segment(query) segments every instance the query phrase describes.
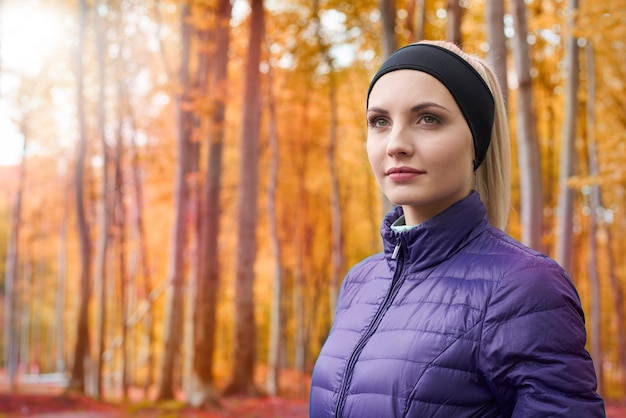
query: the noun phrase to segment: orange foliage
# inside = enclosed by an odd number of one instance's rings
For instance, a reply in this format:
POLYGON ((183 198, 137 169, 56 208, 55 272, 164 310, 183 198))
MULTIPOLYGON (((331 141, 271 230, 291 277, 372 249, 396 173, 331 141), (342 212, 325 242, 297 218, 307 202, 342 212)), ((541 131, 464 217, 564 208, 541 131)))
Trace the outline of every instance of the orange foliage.
MULTIPOLYGON (((296 368, 298 330, 304 331, 305 371, 309 371, 330 326, 328 285, 330 273, 330 179, 327 156, 329 124, 328 93, 330 78, 314 41, 313 12, 308 1, 279 3, 267 12, 267 38, 262 74, 273 71, 280 159, 276 208, 285 277, 285 318, 284 363, 296 368), (298 306, 304 310, 300 321, 295 314, 298 306), (302 300, 294 298, 301 282, 302 300)), ((99 8, 109 26, 106 71, 107 144, 113 148, 115 134, 123 135, 125 151, 136 143, 142 184, 147 251, 154 287, 165 285, 173 218, 173 181, 176 162, 174 96, 180 90, 175 75, 179 52, 178 2, 121 2, 122 7, 99 8), (123 101, 116 95, 119 81, 127 86, 128 96, 123 101)), ((73 325, 77 319, 78 255, 72 189, 67 187, 76 154, 65 137, 75 137, 71 67, 56 63, 54 72, 38 73, 36 89, 8 92, 14 104, 27 98, 45 103, 27 116, 33 121, 27 134, 34 144, 27 154, 23 220, 21 272, 33 274, 20 290, 25 301, 35 295, 37 303, 26 305, 41 338, 28 344, 42 371, 54 371, 57 348, 54 336, 55 287, 58 279, 60 257, 67 259, 65 321, 66 359, 75 336, 73 325), (66 242, 59 241, 64 224, 69 229, 66 242)), ((581 3, 577 34, 596 49, 596 140, 600 173, 589 177, 585 142, 588 135, 580 113, 577 175, 570 183, 576 189, 592 184, 601 186, 606 218, 599 239, 602 298, 602 342, 607 368, 615 369, 619 363, 616 335, 624 328, 624 318, 615 317, 606 254, 613 252, 617 280, 626 288, 624 250, 626 166, 626 125, 624 45, 626 12, 620 0, 581 3)), ((334 58, 338 103, 338 143, 336 152, 347 265, 351 265, 380 248, 378 233, 382 204, 365 155, 365 94, 369 79, 380 62, 380 18, 375 0, 359 2, 325 1, 327 41, 334 58)), ((194 137, 198 147, 198 171, 187 180, 197 186, 203 181, 212 110, 210 94, 227 100, 226 131, 222 178, 220 256, 221 282, 215 368, 218 383, 227 378, 232 347, 232 309, 236 246, 236 200, 238 183, 239 137, 243 90, 242 74, 247 45, 246 11, 238 8, 232 20, 228 96, 197 86, 185 108, 199 117, 194 137)), ((563 105, 562 39, 566 6, 563 1, 527 1, 535 103, 542 160, 545 226, 544 243, 549 252, 553 248, 559 153, 563 105)), ((255 292, 259 333, 259 364, 266 362, 273 263, 266 209, 269 154, 267 112, 264 116, 261 141, 259 218, 255 292)), ((96 218, 101 208, 102 154, 96 127, 97 84, 95 51, 86 56, 90 164, 85 182, 88 190, 87 206, 94 241, 104 232, 97 229, 96 218)), ((575 247, 578 261, 573 275, 587 309, 589 292, 586 201, 582 192, 577 200, 575 247)), ((463 25, 464 47, 475 54, 485 54, 483 0, 466 2, 463 25)), ((111 279, 107 346, 114 354, 105 366, 112 380, 119 367, 119 351, 112 346, 120 333, 116 281, 111 279)), ((146 364, 145 325, 137 322, 131 330, 134 379, 141 386, 153 364, 146 364)), ((424 34, 431 39, 445 36, 445 0, 427 0, 424 34)), ((401 46, 410 39, 412 0, 397 1, 397 34, 401 46)), ((15 175, 3 168, 0 174, 0 213, 9 212, 9 195, 15 188, 15 175)), ((162 354, 164 299, 157 290, 154 306, 157 358, 162 354)), ((130 260, 137 261, 139 244, 132 214, 126 229, 130 260)), ((620 371, 605 378, 612 397, 623 397, 624 363, 620 371)), ((137 268, 131 302, 133 314, 148 297, 140 286, 143 273, 137 268)), ((127 212, 133 214, 133 179, 127 159, 123 170, 127 212)), ((211 30, 214 18, 194 13, 191 23, 198 29, 211 30)), ((187 247, 187 277, 190 284, 196 239, 193 235, 187 247)), ((60 57, 71 54, 73 27, 68 25, 60 57)), ((508 231, 520 237, 519 219, 514 208, 508 231)), ((516 208, 520 198, 517 183, 512 188, 516 208)), ((210 53, 213 43, 192 45, 210 53)), ((5 242, 8 231, 0 227, 0 241, 5 242)), ((514 179, 525 168, 513 166, 514 179)), ((584 84, 580 91, 580 103, 585 103, 584 84)), ((189 359, 180 357, 181 371, 189 359)), ((514 88, 508 101, 514 106, 514 88)), ((11 8, 18 0, 4 2, 11 8)))

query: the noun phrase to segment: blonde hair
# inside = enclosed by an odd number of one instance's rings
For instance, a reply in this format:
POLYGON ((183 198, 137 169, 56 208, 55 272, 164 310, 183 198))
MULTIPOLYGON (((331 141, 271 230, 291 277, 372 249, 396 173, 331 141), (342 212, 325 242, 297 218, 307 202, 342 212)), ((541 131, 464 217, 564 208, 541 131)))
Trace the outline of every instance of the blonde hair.
POLYGON ((496 77, 493 71, 487 63, 479 57, 465 53, 453 43, 445 41, 422 41, 418 43, 429 43, 445 48, 455 53, 467 61, 481 76, 487 84, 494 98, 495 106, 494 124, 492 129, 490 145, 484 160, 474 175, 474 187, 479 194, 487 210, 487 214, 491 223, 496 227, 504 230, 508 222, 511 202, 511 161, 510 140, 506 107, 502 93, 496 77))

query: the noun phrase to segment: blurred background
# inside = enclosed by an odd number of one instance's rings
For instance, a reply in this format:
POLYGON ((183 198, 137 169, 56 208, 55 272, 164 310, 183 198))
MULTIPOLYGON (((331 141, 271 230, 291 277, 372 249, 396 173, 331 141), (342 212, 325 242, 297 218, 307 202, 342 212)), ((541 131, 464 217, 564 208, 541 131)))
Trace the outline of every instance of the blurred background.
POLYGON ((420 39, 449 39, 493 64, 506 94, 513 145, 513 204, 508 231, 518 240, 555 258, 575 280, 586 313, 589 349, 594 359, 603 396, 612 402, 626 398, 626 211, 626 3, 622 0, 389 0, 352 2, 328 0, 116 0, 0 0, 0 259, 3 385, 16 390, 27 381, 49 381, 76 392, 107 399, 181 399, 198 406, 229 394, 307 397, 310 372, 332 321, 338 289, 349 267, 381 248, 379 225, 390 204, 383 199, 371 174, 363 146, 366 137, 365 98, 369 80, 386 56, 397 48, 420 39))

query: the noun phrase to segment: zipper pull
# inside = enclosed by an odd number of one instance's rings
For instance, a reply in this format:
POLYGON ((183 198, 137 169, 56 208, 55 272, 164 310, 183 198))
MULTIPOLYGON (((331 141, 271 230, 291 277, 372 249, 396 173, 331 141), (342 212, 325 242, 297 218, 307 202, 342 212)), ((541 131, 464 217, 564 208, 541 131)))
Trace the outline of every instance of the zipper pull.
POLYGON ((401 241, 399 237, 398 240, 394 249, 392 253, 391 259, 395 261, 398 257, 399 252, 401 247, 401 241))

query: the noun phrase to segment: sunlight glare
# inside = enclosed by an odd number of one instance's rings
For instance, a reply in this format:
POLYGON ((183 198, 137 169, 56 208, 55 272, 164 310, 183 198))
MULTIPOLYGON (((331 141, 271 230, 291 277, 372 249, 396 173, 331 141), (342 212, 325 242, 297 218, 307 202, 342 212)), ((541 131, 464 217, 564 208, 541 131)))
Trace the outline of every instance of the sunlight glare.
POLYGON ((8 2, 3 6, 2 16, 1 39, 2 66, 5 71, 20 73, 29 76, 35 75, 40 72, 43 64, 48 56, 54 53, 61 40, 63 29, 61 19, 57 12, 46 7, 38 2, 26 1, 8 2))
POLYGON ((0 166, 9 165, 15 165, 20 163, 22 156, 24 138, 18 131, 15 125, 9 123, 6 119, 2 118, 0 121, 0 132, 6 133, 0 140, 0 166))
POLYGON ((34 0, 28 1, 21 0, 17 1, 5 1, 2 5, 0 31, 0 93, 0 165, 10 165, 17 164, 22 160, 24 136, 20 133, 16 120, 21 119, 14 114, 17 110, 11 105, 12 98, 25 79, 37 77, 42 71, 45 64, 58 50, 64 34, 64 29, 61 16, 58 11, 50 9, 50 3, 34 0))

